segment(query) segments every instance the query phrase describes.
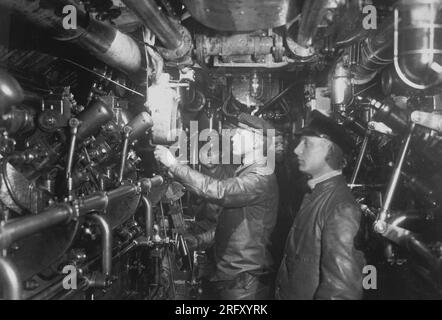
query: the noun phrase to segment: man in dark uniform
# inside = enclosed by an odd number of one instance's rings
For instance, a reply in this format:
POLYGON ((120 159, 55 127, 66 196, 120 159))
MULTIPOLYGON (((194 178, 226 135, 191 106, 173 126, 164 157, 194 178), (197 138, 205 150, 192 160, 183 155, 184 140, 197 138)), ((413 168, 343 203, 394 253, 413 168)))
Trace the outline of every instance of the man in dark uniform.
POLYGON ((352 195, 342 174, 342 169, 345 165, 344 153, 351 150, 352 142, 344 129, 330 118, 323 115, 317 111, 312 111, 312 120, 309 126, 301 130, 301 141, 294 151, 298 158, 299 169, 310 176, 308 184, 312 192, 305 195, 300 210, 297 214, 288 236, 281 265, 277 277, 275 295, 277 299, 360 299, 362 295, 362 270, 364 266, 364 258, 363 253, 357 249, 357 238, 360 225, 361 214, 359 206, 352 195))
POLYGON ((173 177, 185 185, 189 191, 211 202, 220 205, 223 209, 219 217, 215 235, 215 254, 216 272, 210 280, 212 289, 216 295, 212 298, 237 300, 250 299, 265 299, 269 298, 273 268, 273 260, 269 251, 270 237, 276 222, 278 202, 278 187, 273 166, 269 164, 263 152, 266 147, 266 136, 269 130, 275 130, 269 123, 260 118, 242 113, 237 120, 237 127, 232 138, 233 144, 233 154, 242 156, 242 163, 230 178, 224 179, 217 179, 203 174, 179 163, 167 148, 158 146, 155 152, 156 158, 168 168, 173 177))

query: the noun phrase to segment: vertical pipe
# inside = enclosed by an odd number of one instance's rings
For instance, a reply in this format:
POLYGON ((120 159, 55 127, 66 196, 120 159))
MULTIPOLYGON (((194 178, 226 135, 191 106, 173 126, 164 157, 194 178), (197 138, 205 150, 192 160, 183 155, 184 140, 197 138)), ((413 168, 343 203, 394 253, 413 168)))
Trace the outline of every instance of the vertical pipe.
POLYGON ((103 275, 107 277, 111 275, 112 269, 112 231, 109 224, 105 219, 105 218, 97 214, 94 214, 90 216, 93 221, 97 224, 100 229, 101 233, 102 257, 102 271, 103 275))
POLYGON ((148 200, 146 196, 143 196, 142 199, 143 203, 145 207, 145 218, 146 238, 149 239, 152 237, 153 231, 152 233, 153 221, 153 210, 152 205, 149 199, 148 200))
POLYGON ((7 300, 20 300, 22 291, 21 283, 19 278, 17 270, 15 268, 7 259, 0 257, 0 277, 3 281, 0 282, 3 290, 3 298, 7 300))

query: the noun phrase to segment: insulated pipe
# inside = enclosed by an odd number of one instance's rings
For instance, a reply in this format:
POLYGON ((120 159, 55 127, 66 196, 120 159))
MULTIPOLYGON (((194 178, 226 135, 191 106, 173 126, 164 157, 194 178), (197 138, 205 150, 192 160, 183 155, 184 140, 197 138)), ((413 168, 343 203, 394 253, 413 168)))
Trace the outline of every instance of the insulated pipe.
POLYGON ((1 0, 0 7, 12 10, 37 26, 44 29, 53 37, 58 40, 76 44, 107 64, 129 74, 136 74, 142 70, 142 56, 137 43, 130 37, 108 24, 103 23, 91 18, 82 10, 76 7, 68 0, 37 0, 33 1, 25 0, 1 0), (63 21, 66 15, 63 12, 63 8, 68 5, 73 6, 76 10, 77 26, 73 29, 67 29, 63 27, 63 21))
POLYGON ((172 23, 169 19, 158 7, 154 0, 122 0, 123 3, 137 15, 140 19, 157 37, 165 48, 171 50, 176 50, 183 44, 183 37, 176 25, 172 23))
POLYGON ((102 273, 106 278, 110 276, 112 271, 112 232, 111 228, 109 224, 104 217, 98 214, 94 214, 89 217, 99 228, 101 232, 102 257, 102 273))
POLYGON ((371 81, 380 70, 393 62, 393 48, 394 20, 392 17, 385 20, 375 33, 364 41, 361 47, 361 60, 358 65, 355 66, 353 71, 355 83, 360 85, 371 81))
POLYGON ((4 258, 0 257, 0 281, 0 286, 3 290, 3 299, 8 300, 20 300, 21 298, 22 288, 18 273, 16 269, 9 261, 4 258))

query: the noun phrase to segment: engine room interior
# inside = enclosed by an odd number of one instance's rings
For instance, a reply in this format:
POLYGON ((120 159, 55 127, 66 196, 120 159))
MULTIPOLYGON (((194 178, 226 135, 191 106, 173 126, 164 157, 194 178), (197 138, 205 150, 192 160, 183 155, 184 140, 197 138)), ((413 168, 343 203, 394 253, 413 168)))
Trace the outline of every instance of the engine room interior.
POLYGON ((18 300, 72 299, 77 300, 206 300, 206 282, 214 273, 216 235, 224 218, 223 207, 233 210, 239 206, 209 200, 170 173, 167 166, 157 160, 157 149, 165 147, 178 157, 180 165, 215 179, 225 179, 216 168, 229 162, 220 161, 231 139, 224 140, 224 130, 245 117, 258 118, 274 127, 273 145, 275 174, 279 192, 277 215, 268 245, 274 261, 274 276, 285 259, 286 240, 305 196, 311 193, 294 150, 300 144, 299 130, 311 124, 317 111, 344 129, 354 146, 347 155, 343 174, 361 213, 359 239, 368 270, 376 270, 376 283, 364 284, 363 299, 442 299, 442 1, 434 0, 15 0, 0 0, 0 298, 18 300), (203 161, 202 154, 208 152, 211 161, 203 161))

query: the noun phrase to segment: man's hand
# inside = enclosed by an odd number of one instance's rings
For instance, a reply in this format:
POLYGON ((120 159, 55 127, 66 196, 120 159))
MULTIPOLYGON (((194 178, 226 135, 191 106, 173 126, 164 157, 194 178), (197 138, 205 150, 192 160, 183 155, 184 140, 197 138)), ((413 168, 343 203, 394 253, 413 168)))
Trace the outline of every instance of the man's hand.
POLYGON ((169 149, 163 146, 162 146, 157 145, 156 148, 154 152, 155 158, 168 168, 172 166, 177 164, 177 160, 169 150, 169 149))

